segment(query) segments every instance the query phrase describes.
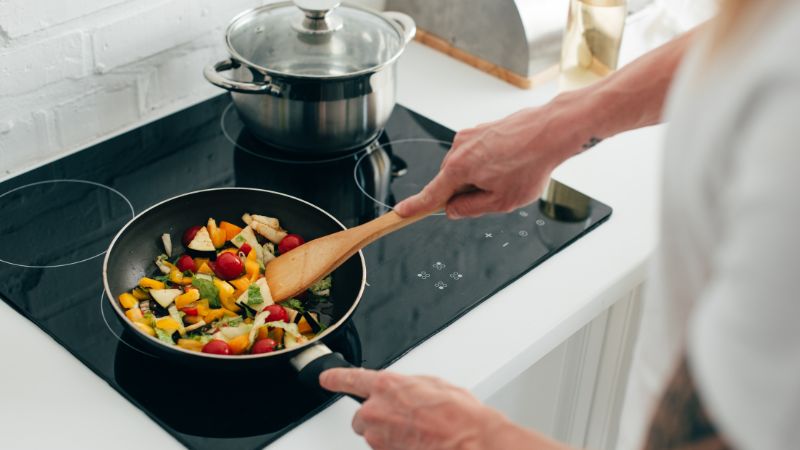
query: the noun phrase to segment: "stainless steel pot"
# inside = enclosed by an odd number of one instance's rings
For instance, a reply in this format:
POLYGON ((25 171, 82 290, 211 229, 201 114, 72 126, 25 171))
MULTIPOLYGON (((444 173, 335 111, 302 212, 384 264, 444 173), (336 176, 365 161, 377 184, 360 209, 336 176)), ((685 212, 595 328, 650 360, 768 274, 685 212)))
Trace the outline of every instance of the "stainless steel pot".
POLYGON ((339 0, 296 0, 290 2, 271 4, 246 11, 234 18, 226 30, 226 40, 230 58, 206 67, 203 75, 214 85, 230 91, 241 118, 252 133, 267 144, 289 151, 318 154, 343 151, 359 147, 373 140, 383 128, 395 105, 396 87, 396 60, 417 31, 413 19, 403 13, 389 12, 380 13, 354 6, 341 6, 339 0), (231 71, 228 77, 221 75, 222 71, 231 71))

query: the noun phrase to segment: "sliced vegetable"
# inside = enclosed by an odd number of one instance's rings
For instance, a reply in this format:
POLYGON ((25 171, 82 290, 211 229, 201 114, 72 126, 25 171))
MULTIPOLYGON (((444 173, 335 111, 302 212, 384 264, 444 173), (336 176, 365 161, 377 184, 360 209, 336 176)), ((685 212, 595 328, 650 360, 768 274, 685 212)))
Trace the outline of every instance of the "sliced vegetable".
POLYGON ((154 331, 157 338, 162 341, 171 345, 176 344, 172 336, 174 332, 167 331, 160 328, 155 328, 154 331))
POLYGON ((211 240, 215 248, 219 248, 223 247, 227 239, 225 231, 218 228, 216 222, 213 218, 209 218, 206 227, 209 234, 211 240))
POLYGON ((127 309, 132 308, 138 305, 138 299, 130 293, 124 293, 117 297, 122 307, 127 309))
POLYGON ((178 340, 177 345, 182 348, 189 350, 198 352, 202 352, 204 345, 205 344, 200 341, 192 339, 185 339, 183 338, 178 340))
POLYGON ((197 289, 188 289, 185 293, 181 294, 174 299, 175 304, 179 309, 183 309, 188 305, 200 299, 200 291, 197 289))
POLYGON ((170 305, 168 309, 170 316, 179 326, 177 330, 181 336, 184 336, 186 332, 184 326, 182 317, 180 313, 175 305, 170 305))
POLYGON ((212 322, 221 318, 225 315, 225 310, 221 308, 217 309, 210 309, 210 311, 204 316, 203 320, 208 323, 212 323, 212 322))
POLYGON ((168 257, 172 257, 172 246, 171 237, 169 233, 164 233, 161 237, 165 252, 168 257))
POLYGON ((269 288, 265 278, 260 278, 253 283, 247 289, 236 301, 238 305, 247 307, 254 311, 261 311, 267 306, 273 304, 273 302, 269 288))
POLYGON ((287 236, 287 232, 277 229, 271 227, 263 223, 253 220, 249 226, 256 232, 264 237, 274 244, 278 244, 287 236))
POLYGON ((164 289, 165 285, 164 283, 154 279, 146 277, 144 277, 139 280, 139 286, 143 288, 154 289, 164 289))
POLYGON ((197 225, 186 229, 182 237, 182 243, 187 249, 189 245, 195 237, 199 230, 204 227, 197 225))
POLYGON ((313 284, 309 289, 314 295, 328 297, 326 296, 330 296, 330 290, 332 282, 332 278, 330 275, 313 284))
POLYGON ((208 324, 203 320, 201 318, 199 321, 187 327, 186 326, 186 331, 189 332, 193 331, 200 328, 208 324))
POLYGON ((196 274, 192 280, 192 285, 199 290, 200 297, 208 300, 209 306, 212 308, 220 308, 221 304, 219 300, 219 292, 213 281, 213 277, 202 274, 196 274))
POLYGON ((147 324, 139 322, 134 322, 134 325, 141 331, 148 335, 152 336, 156 336, 156 332, 155 331, 152 327, 147 324))
POLYGON ((226 221, 220 221, 219 228, 225 231, 226 235, 226 240, 231 240, 238 234, 242 231, 242 228, 236 225, 226 221))
POLYGON ((190 249, 197 251, 215 251, 216 249, 207 228, 202 226, 196 233, 194 237, 187 247, 190 249))
POLYGON ((156 302, 164 308, 168 308, 178 296, 182 294, 182 291, 179 289, 151 289, 150 294, 156 302))
POLYGON ((242 245, 246 243, 250 245, 257 253, 257 257, 263 258, 263 249, 259 243, 251 227, 247 226, 248 227, 243 228, 241 232, 234 237, 231 241, 236 247, 241 248, 242 245))
POLYGON ((133 322, 147 323, 144 318, 143 314, 140 309, 136 308, 131 308, 125 312, 126 317, 133 322))
POLYGON ((134 297, 138 300, 145 300, 150 299, 150 297, 149 293, 145 290, 139 287, 135 287, 131 292, 134 297))
POLYGON ((250 344, 246 335, 242 335, 228 341, 228 345, 229 345, 233 354, 237 355, 242 354, 248 349, 250 344))

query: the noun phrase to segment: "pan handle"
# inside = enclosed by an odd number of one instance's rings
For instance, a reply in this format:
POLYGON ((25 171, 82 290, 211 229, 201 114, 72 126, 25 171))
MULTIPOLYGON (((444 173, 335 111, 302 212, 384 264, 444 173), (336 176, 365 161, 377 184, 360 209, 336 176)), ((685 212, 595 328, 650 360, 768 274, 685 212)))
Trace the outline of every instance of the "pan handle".
MULTIPOLYGON (((319 376, 326 370, 334 368, 354 368, 356 367, 344 359, 344 357, 339 353, 332 352, 325 344, 315 344, 304 350, 290 360, 292 365, 298 372, 298 380, 305 386, 317 390, 323 390, 319 383, 319 376)), ((362 404, 366 399, 350 394, 344 394, 362 404)))

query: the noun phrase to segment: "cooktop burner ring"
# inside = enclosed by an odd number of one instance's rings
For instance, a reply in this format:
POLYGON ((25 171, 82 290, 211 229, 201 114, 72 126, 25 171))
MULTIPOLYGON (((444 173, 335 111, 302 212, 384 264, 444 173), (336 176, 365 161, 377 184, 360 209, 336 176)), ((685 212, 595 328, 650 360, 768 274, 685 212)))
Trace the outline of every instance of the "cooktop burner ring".
POLYGON ((100 298, 100 310, 102 318, 108 330, 112 335, 116 337, 118 341, 122 343, 128 347, 144 355, 148 356, 152 358, 158 359, 158 357, 154 355, 144 351, 129 343, 114 331, 109 323, 104 310, 104 305, 108 302, 104 301, 105 297, 105 291, 102 291, 100 298))
MULTIPOLYGON (((135 210, 133 205, 127 197, 119 191, 109 186, 93 181, 77 179, 54 179, 52 180, 46 180, 25 184, 14 188, 4 193, 0 194, 0 199, 22 190, 33 187, 47 184, 66 183, 82 184, 97 187, 105 190, 114 194, 125 202, 130 211, 131 216, 129 220, 135 217, 135 210)), ((96 254, 74 261, 56 264, 27 264, 8 260, 0 256, 0 263, 22 268, 33 269, 41 269, 58 268, 70 266, 82 263, 99 257, 105 254, 106 249, 96 254)))
MULTIPOLYGON (((356 161, 353 171, 353 177, 356 186, 363 195, 378 205, 389 210, 393 210, 395 206, 392 206, 370 194, 360 181, 359 170, 362 163, 368 156, 372 155, 377 151, 382 151, 388 154, 387 150, 402 144, 424 143, 431 144, 444 145, 449 148, 453 143, 449 141, 427 138, 403 138, 390 141, 388 143, 372 146, 362 155, 356 161)), ((406 175, 408 169, 404 165, 393 177, 401 177, 406 175)), ((444 212, 431 214, 433 215, 444 216, 444 212)), ((402 155, 398 155, 393 150, 392 155, 402 157, 402 155)))
MULTIPOLYGON (((232 136, 227 124, 228 117, 235 104, 230 102, 224 110, 220 119, 220 127, 222 132, 226 139, 238 149, 253 156, 270 161, 289 164, 299 164, 303 165, 316 164, 323 164, 335 162, 350 158, 355 158, 361 153, 367 153, 367 150, 358 150, 341 154, 330 158, 322 159, 299 159, 283 158, 274 156, 270 156, 263 153, 252 150, 240 144, 237 139, 232 136)), ((241 125, 244 129, 244 124, 241 125)))

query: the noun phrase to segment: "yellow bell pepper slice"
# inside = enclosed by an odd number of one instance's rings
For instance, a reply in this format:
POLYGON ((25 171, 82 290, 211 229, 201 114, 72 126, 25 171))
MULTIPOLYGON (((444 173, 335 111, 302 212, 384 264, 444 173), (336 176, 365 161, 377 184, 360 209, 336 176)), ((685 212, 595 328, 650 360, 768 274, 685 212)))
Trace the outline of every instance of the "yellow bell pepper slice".
POLYGON ((122 306, 127 309, 133 308, 138 305, 138 301, 136 297, 135 298, 132 294, 127 292, 122 294, 117 298, 122 306))
POLYGON ((246 334, 244 334, 232 339, 227 343, 231 349, 232 353, 237 355, 245 352, 249 346, 249 336, 246 334))
POLYGON ((209 301, 207 299, 203 299, 198 302, 197 306, 198 310, 198 315, 203 317, 207 315, 210 311, 209 301))
POLYGON ((183 285, 188 285, 192 283, 191 277, 185 277, 181 271, 174 269, 169 273, 168 278, 171 282, 176 284, 183 285))
POLYGON ((150 326, 144 323, 136 322, 134 322, 134 325, 140 330, 146 334, 151 336, 155 336, 155 330, 150 326))
POLYGON ((194 302, 199 300, 200 296, 199 290, 195 289, 191 289, 186 292, 177 296, 174 301, 177 308, 181 309, 194 302))
POLYGON ((253 250, 249 252, 246 258, 247 260, 257 262, 257 252, 253 250))
POLYGON ((132 290, 132 294, 136 299, 141 300, 146 300, 150 298, 150 294, 145 290, 141 288, 137 287, 132 290))
POLYGON ((178 346, 185 349, 198 352, 201 352, 204 345, 202 342, 192 339, 179 339, 177 343, 178 346))
POLYGON ((142 277, 139 281, 139 286, 143 288, 154 289, 165 289, 165 285, 164 283, 154 279, 146 277, 142 277))
POLYGON ((143 314, 139 308, 131 308, 125 312, 126 317, 130 320, 135 323, 147 323, 143 316, 143 314))
POLYGON ((233 312, 237 312, 241 309, 235 302, 235 298, 232 296, 235 292, 234 286, 225 281, 214 277, 213 281, 214 285, 218 288, 219 298, 223 307, 233 312))
POLYGON ((230 284, 231 284, 239 291, 243 291, 247 290, 247 289, 251 283, 251 282, 247 276, 244 276, 231 281, 230 280, 230 284))
POLYGON ((225 231, 226 235, 226 240, 231 240, 242 231, 242 228, 236 225, 226 221, 220 221, 219 228, 225 231))
POLYGON ((203 262, 197 269, 197 273, 209 275, 214 275, 213 271, 210 267, 207 262, 203 262))
MULTIPOLYGON (((257 262, 248 259, 245 262, 245 271, 249 280, 251 283, 255 282, 258 278, 260 274, 260 268, 257 262)), ((255 252, 250 252, 253 253, 255 252)))
POLYGON ((210 323, 223 317, 225 313, 225 309, 221 308, 217 309, 212 309, 204 316, 204 320, 206 323, 210 323))
POLYGON ((178 330, 181 326, 176 320, 171 317, 162 317, 156 320, 156 327, 165 331, 169 332, 173 332, 178 330))

